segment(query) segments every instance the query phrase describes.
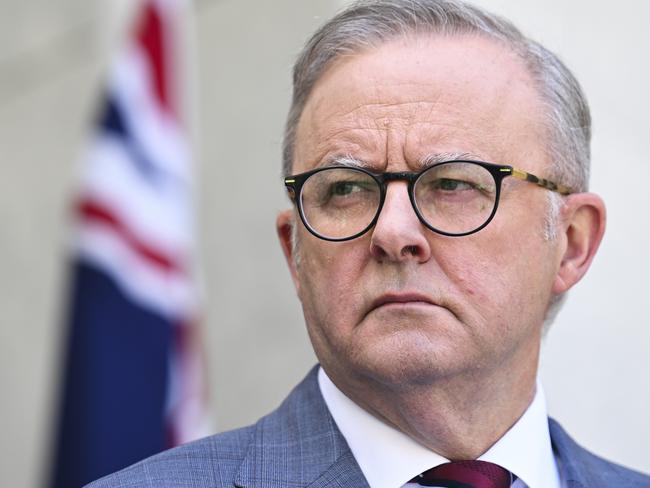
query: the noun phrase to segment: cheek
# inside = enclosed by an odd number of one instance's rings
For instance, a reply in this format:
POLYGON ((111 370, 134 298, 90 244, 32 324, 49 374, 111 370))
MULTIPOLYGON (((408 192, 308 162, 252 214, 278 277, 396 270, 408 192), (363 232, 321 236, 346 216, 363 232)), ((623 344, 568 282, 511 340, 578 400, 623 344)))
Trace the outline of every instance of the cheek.
POLYGON ((352 327, 361 309, 361 294, 359 288, 362 272, 367 256, 358 242, 344 243, 330 243, 323 241, 315 241, 316 238, 307 237, 302 241, 301 260, 297 270, 300 283, 299 297, 302 303, 308 325, 327 329, 352 327))
POLYGON ((544 291, 551 284, 544 261, 549 245, 536 236, 531 239, 530 233, 526 238, 501 231, 487 232, 471 241, 459 242, 453 247, 449 248, 444 258, 439 259, 455 295, 459 302, 458 313, 465 315, 460 318, 478 324, 489 324, 490 329, 498 329, 503 332, 515 327, 527 327, 519 321, 529 322, 532 314, 537 317, 544 306, 544 291))
POLYGON ((486 259, 486 253, 478 254, 483 259, 468 259, 464 257, 456 260, 448 267, 446 273, 455 289, 455 293, 463 303, 460 312, 476 313, 478 317, 472 318, 476 320, 490 319, 489 322, 494 322, 494 317, 499 314, 505 304, 511 301, 509 294, 512 288, 508 283, 508 277, 503 273, 506 269, 500 256, 491 256, 486 259))

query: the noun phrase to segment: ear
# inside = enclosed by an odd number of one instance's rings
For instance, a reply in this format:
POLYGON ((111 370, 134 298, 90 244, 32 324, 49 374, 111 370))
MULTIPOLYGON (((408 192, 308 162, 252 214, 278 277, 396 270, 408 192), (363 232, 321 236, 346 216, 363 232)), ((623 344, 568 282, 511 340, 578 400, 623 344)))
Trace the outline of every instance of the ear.
POLYGON ((299 294, 299 283, 295 261, 294 248, 292 241, 293 232, 293 226, 296 225, 296 221, 293 211, 289 209, 279 213, 276 219, 276 228, 282 249, 284 253, 291 275, 294 285, 299 294))
POLYGON ((565 244, 560 264, 553 287, 554 293, 559 294, 568 290, 580 280, 588 270, 601 242, 605 230, 606 212, 604 203, 600 197, 591 193, 580 193, 567 196, 562 211, 562 229, 564 233, 563 237, 565 244))

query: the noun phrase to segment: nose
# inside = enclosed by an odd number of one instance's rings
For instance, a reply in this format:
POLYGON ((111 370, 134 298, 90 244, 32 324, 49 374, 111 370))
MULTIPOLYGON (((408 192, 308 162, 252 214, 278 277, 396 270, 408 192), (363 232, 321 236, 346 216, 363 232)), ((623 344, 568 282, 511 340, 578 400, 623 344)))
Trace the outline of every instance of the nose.
POLYGON ((431 256, 431 248, 426 234, 428 230, 420 221, 415 212, 408 195, 406 182, 392 182, 388 186, 384 203, 377 222, 372 230, 370 249, 371 255, 379 261, 404 262, 410 260, 414 260, 418 262, 427 262, 431 256))

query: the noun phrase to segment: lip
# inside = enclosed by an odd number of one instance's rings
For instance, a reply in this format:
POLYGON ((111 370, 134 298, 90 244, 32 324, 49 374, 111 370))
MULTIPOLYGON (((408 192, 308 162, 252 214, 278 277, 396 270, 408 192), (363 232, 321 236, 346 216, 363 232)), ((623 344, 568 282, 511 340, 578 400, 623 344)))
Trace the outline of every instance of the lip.
POLYGON ((404 304, 412 304, 421 303, 432 305, 436 305, 430 298, 425 295, 418 293, 389 293, 381 296, 372 302, 370 309, 372 311, 384 306, 395 304, 397 305, 404 304))

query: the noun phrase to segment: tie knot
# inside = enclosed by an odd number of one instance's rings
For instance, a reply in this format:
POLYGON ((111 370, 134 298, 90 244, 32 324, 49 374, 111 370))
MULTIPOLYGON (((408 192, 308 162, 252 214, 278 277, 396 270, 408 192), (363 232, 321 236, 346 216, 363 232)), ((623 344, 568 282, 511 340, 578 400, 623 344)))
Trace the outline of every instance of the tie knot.
POLYGON ((443 464, 424 472, 412 481, 424 486, 430 486, 454 488, 510 488, 512 480, 511 473, 502 467, 492 463, 483 461, 458 461, 443 464))

